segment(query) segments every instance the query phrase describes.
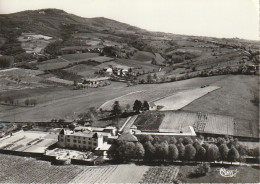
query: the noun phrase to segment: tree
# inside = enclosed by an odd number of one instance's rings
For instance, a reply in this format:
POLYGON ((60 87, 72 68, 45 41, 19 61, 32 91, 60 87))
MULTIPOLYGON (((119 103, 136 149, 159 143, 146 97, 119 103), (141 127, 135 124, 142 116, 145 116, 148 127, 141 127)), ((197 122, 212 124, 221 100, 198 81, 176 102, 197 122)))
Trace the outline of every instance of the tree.
POLYGON ((195 157, 196 153, 196 149, 190 144, 189 144, 185 146, 184 155, 185 160, 193 160, 195 157))
POLYGON ((229 152, 229 149, 226 144, 221 144, 219 147, 220 156, 222 161, 227 160, 229 152))
POLYGON ((126 107, 126 108, 127 113, 130 109, 130 104, 127 104, 126 107))
POLYGON ((183 139, 183 143, 184 145, 193 144, 193 141, 190 137, 186 137, 183 139))
POLYGON ((169 139, 169 142, 167 143, 172 144, 176 144, 177 142, 176 138, 173 136, 172 135, 169 139))
POLYGON ((62 45, 62 42, 60 41, 54 41, 56 42, 49 43, 45 49, 44 48, 44 52, 54 57, 55 56, 57 56, 61 54, 60 50, 62 45))
POLYGON ((139 142, 137 142, 135 146, 135 154, 136 158, 140 159, 144 157, 145 153, 145 151, 143 145, 139 142))
POLYGON ((177 146, 174 144, 169 144, 169 158, 172 160, 177 160, 178 156, 179 156, 179 152, 177 146))
POLYGON ((231 162, 231 163, 235 161, 238 161, 240 156, 238 151, 237 150, 234 146, 232 146, 228 154, 228 160, 232 161, 231 162))
POLYGON ((194 141, 193 145, 197 152, 201 147, 200 143, 196 140, 197 141, 194 141))
POLYGON ((196 156, 198 160, 202 161, 205 160, 206 153, 206 149, 205 148, 201 146, 202 147, 198 148, 196 156))
POLYGON ((160 159, 165 160, 167 157, 169 152, 168 145, 167 143, 163 142, 159 144, 157 144, 155 145, 156 153, 156 157, 158 158, 162 158, 160 159))
POLYGON ((119 102, 120 101, 115 101, 113 105, 112 114, 116 116, 119 116, 117 115, 121 114, 122 110, 120 105, 119 102))
POLYGON ((146 101, 145 100, 142 107, 143 111, 145 111, 149 110, 149 103, 146 101))
POLYGON ((29 104, 29 99, 26 99, 25 101, 25 105, 28 106, 29 104))
POLYGON ((125 144, 125 148, 124 152, 125 156, 127 159, 131 159, 131 158, 135 157, 135 144, 132 142, 128 142, 125 144))
POLYGON ((134 102, 133 109, 136 113, 139 113, 142 107, 142 102, 138 100, 137 100, 134 102))
POLYGON ((10 56, 0 56, 0 68, 7 68, 12 66, 14 61, 14 58, 10 56))
POLYGON ((145 154, 145 158, 146 158, 150 160, 153 158, 154 158, 155 152, 156 151, 155 148, 150 141, 148 141, 144 143, 145 154))
POLYGON ((220 156, 218 147, 215 145, 213 144, 209 146, 207 153, 207 157, 210 161, 214 161, 218 160, 220 156))
POLYGON ((143 144, 149 141, 152 142, 153 141, 153 137, 152 136, 148 134, 149 135, 143 134, 144 135, 141 134, 139 135, 137 136, 139 137, 137 137, 140 143, 141 142, 143 144))
POLYGON ((182 158, 184 157, 185 146, 181 143, 177 145, 177 146, 179 153, 179 157, 182 158))
POLYGON ((178 140, 178 144, 183 143, 183 138, 179 138, 178 140))
POLYGON ((219 146, 226 143, 225 139, 221 137, 218 137, 217 140, 217 146, 219 146))
POLYGON ((152 77, 150 73, 147 75, 147 83, 151 83, 152 81, 152 77))
POLYGON ((157 75, 158 74, 154 73, 153 77, 156 81, 157 77, 157 75))

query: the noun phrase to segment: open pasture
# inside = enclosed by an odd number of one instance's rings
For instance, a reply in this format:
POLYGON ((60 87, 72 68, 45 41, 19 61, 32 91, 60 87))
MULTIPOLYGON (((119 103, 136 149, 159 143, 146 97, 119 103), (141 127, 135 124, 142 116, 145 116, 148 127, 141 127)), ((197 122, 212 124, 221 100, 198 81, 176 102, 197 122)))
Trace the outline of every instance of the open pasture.
POLYGON ((162 111, 169 110, 176 110, 180 109, 184 107, 193 101, 219 88, 220 87, 214 86, 207 86, 209 87, 199 88, 194 89, 178 92, 173 95, 162 99, 154 102, 158 106, 163 106, 162 111))
POLYGON ((99 56, 99 54, 97 53, 79 53, 77 54, 68 54, 60 56, 62 57, 62 58, 71 62, 74 62, 85 61, 91 58, 93 58, 99 56))
POLYGON ((155 57, 153 53, 149 52, 142 51, 138 51, 135 53, 134 54, 132 58, 133 60, 142 61, 151 61, 153 57, 154 58, 155 57))
POLYGON ((49 60, 42 62, 36 66, 38 67, 40 71, 49 70, 60 69, 65 67, 69 65, 71 63, 68 61, 64 60, 60 58, 56 58, 58 59, 49 60))
POLYGON ((69 68, 63 69, 66 71, 71 72, 84 77, 91 77, 95 76, 95 71, 99 70, 94 66, 86 64, 78 64, 80 65, 76 65, 69 68))
POLYGON ((154 88, 154 89, 147 90, 143 91, 137 91, 129 93, 119 97, 113 99, 106 102, 99 107, 100 108, 101 108, 104 110, 111 110, 115 101, 119 101, 119 103, 121 106, 121 107, 125 108, 128 103, 129 103, 131 110, 135 101, 135 100, 139 100, 143 102, 144 100, 149 101, 147 102, 153 101, 168 95, 172 93, 176 92, 176 89, 170 88, 163 90, 154 88))

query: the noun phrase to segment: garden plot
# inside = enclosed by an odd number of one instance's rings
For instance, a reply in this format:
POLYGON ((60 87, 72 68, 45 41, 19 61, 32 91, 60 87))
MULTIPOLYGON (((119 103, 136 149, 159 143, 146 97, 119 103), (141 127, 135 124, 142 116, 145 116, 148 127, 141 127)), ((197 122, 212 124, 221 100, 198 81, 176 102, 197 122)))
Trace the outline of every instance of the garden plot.
POLYGON ((199 88, 193 89, 180 92, 177 92, 177 93, 173 95, 162 99, 154 102, 158 106, 162 106, 164 107, 160 110, 162 111, 169 110, 178 110, 184 107, 189 104, 193 101, 215 90, 219 89, 219 87, 215 86, 207 86, 209 87, 199 88))
POLYGON ((175 167, 151 167, 153 168, 149 168, 149 169, 144 175, 141 181, 138 182, 142 183, 174 183, 175 180, 179 172, 179 168, 175 167))

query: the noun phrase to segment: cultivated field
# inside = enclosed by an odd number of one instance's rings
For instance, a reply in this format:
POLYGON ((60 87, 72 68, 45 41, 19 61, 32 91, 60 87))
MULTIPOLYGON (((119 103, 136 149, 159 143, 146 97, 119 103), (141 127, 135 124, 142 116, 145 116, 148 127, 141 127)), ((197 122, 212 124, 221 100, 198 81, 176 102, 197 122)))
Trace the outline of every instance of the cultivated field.
POLYGON ((220 87, 214 86, 208 86, 208 87, 193 89, 179 92, 173 95, 162 99, 154 102, 158 106, 162 106, 164 107, 160 110, 162 111, 169 110, 176 110, 180 109, 184 107, 193 101, 219 88, 220 87))
POLYGON ((68 183, 85 169, 82 167, 70 165, 71 166, 57 166, 51 165, 51 163, 46 161, 42 161, 31 158, 0 154, 0 161, 1 165, 0 170, 0 183, 68 183))
POLYGON ((148 170, 149 167, 147 166, 124 165, 117 165, 119 166, 114 166, 94 167, 90 167, 86 169, 73 180, 72 179, 71 183, 138 183, 142 177, 144 173, 148 170))
POLYGON ((151 167, 153 168, 149 168, 149 169, 144 175, 140 183, 173 183, 175 180, 179 172, 179 168, 175 167, 151 167))
POLYGON ((209 133, 217 134, 230 135, 234 135, 234 120, 232 117, 224 116, 220 115, 210 114, 205 115, 203 112, 201 117, 196 113, 189 112, 175 111, 168 111, 164 113, 165 115, 164 119, 163 119, 159 128, 160 133, 161 132, 170 132, 168 131, 178 132, 183 128, 187 126, 193 126, 196 132, 209 133))

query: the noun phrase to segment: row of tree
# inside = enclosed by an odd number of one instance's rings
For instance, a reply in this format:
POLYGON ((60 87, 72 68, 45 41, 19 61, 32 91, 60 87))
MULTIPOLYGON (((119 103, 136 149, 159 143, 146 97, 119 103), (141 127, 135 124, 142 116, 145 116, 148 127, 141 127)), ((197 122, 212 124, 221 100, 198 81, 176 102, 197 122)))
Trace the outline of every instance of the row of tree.
MULTIPOLYGON (((194 140, 188 137, 183 138, 179 138, 178 141, 173 136, 169 137, 163 136, 148 136, 139 136, 138 138, 140 142, 135 143, 131 142, 117 141, 111 148, 108 153, 112 158, 117 159, 121 161, 133 159, 145 159, 150 161, 157 160, 165 161, 166 160, 170 161, 181 160, 186 161, 184 160, 192 161, 190 160, 203 161, 240 161, 240 155, 245 155, 252 150, 246 150, 241 149, 241 145, 235 140, 231 138, 232 139, 227 140, 223 138, 219 138, 217 143, 204 143, 200 140, 196 139, 194 140)), ((254 149, 254 156, 259 157, 259 152, 257 152, 257 149, 254 149)))
MULTIPOLYGON (((138 100, 136 100, 133 105, 133 109, 136 113, 140 113, 140 111, 145 111, 149 110, 149 103, 146 101, 145 100, 142 104, 142 102, 138 100)), ((117 116, 121 114, 122 112, 122 108, 120 104, 119 105, 119 101, 115 101, 112 108, 112 115, 117 116)), ((129 111, 130 107, 130 106, 128 103, 126 106, 126 110, 129 111)))

